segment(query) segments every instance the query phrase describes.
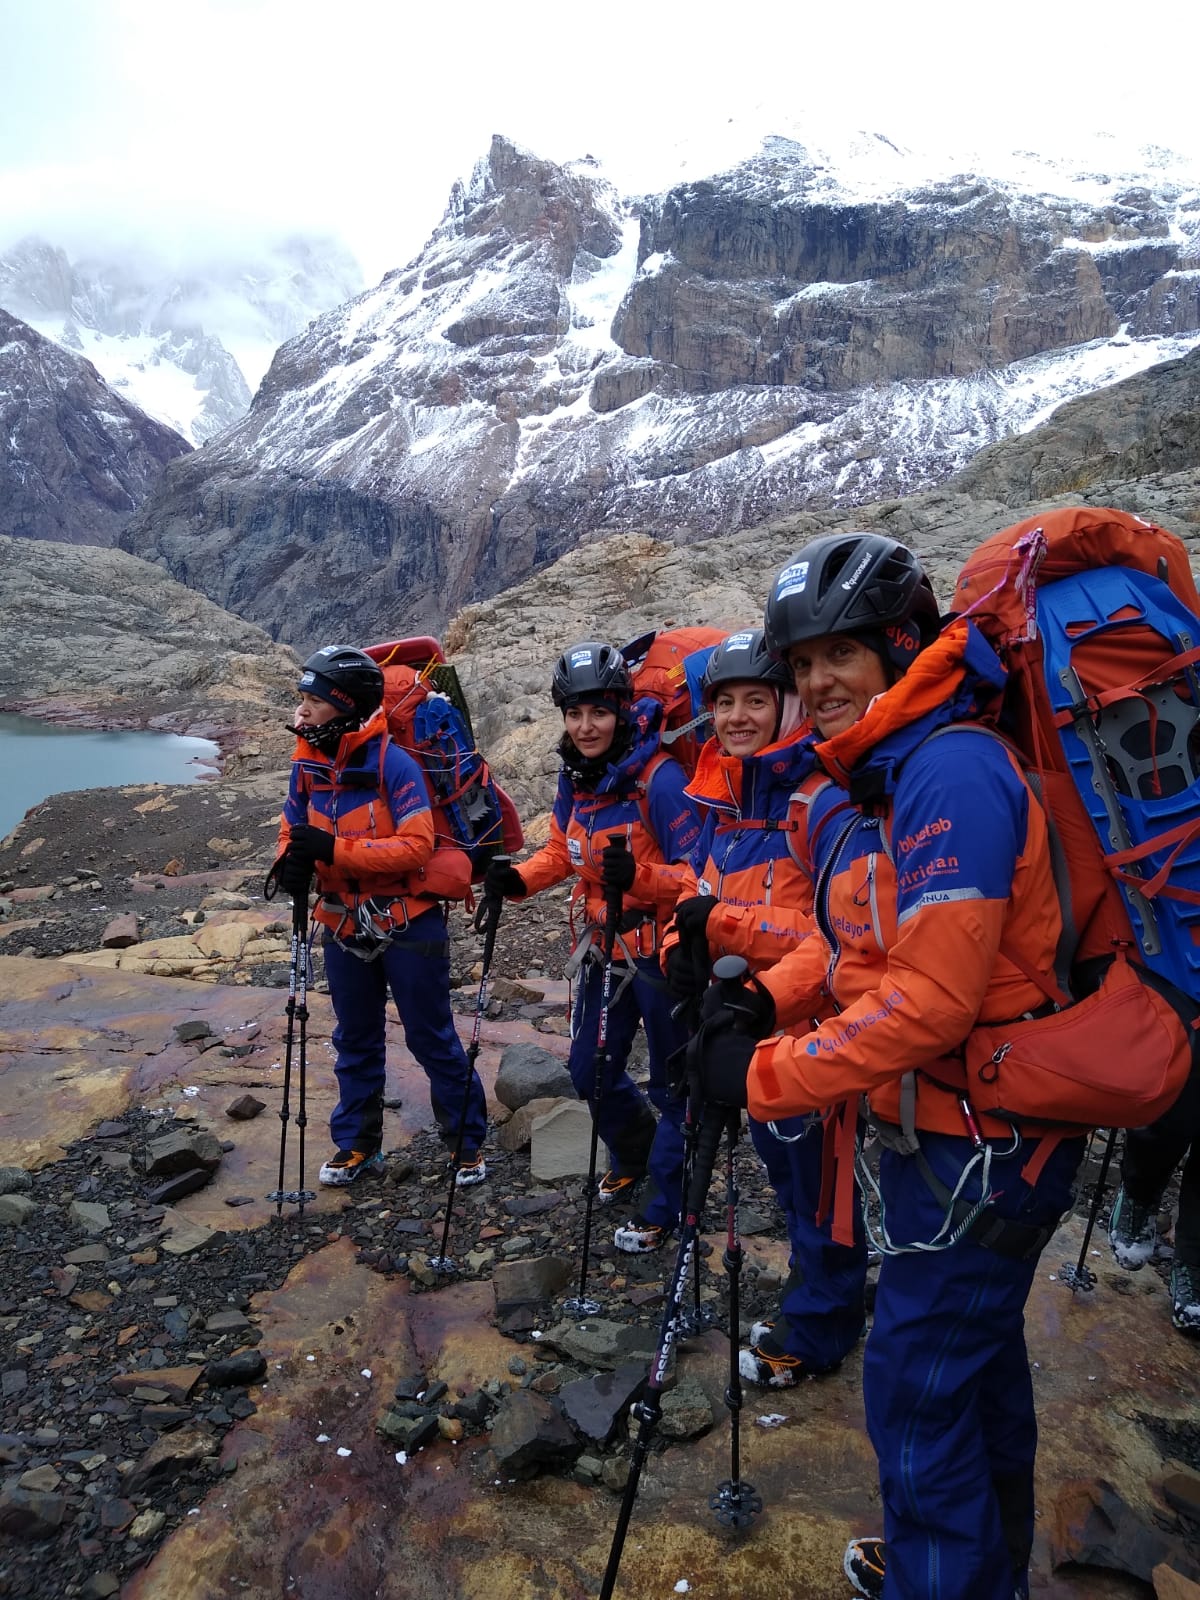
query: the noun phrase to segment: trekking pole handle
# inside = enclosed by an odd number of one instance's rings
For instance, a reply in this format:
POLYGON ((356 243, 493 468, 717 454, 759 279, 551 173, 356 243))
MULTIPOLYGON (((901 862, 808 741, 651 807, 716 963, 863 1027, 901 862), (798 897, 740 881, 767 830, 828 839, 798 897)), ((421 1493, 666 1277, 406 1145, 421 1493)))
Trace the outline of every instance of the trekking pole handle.
MULTIPOLYGON (((476 906, 472 924, 475 932, 494 938, 503 906, 503 895, 489 895, 485 889, 476 906)), ((511 866, 513 858, 510 853, 500 853, 491 858, 489 865, 511 866)))
POLYGON ((738 1005, 749 971, 748 962, 741 956, 727 955, 719 958, 713 965, 713 975, 719 985, 723 1002, 732 1009, 746 1009, 738 1005))
MULTIPOLYGON (((504 901, 502 896, 489 897, 485 895, 481 906, 482 913, 483 949, 482 956, 483 978, 481 990, 485 989, 486 981, 490 971, 504 901)), ((493 859, 506 866, 511 865, 512 855, 502 854, 493 859)))
MULTIPOLYGON (((618 923, 622 909, 623 897, 621 890, 605 889, 605 900, 607 916, 605 933, 607 950, 611 952, 615 944, 618 923)), ((629 847, 625 832, 612 832, 607 834, 608 842, 612 848, 624 851, 629 847)))

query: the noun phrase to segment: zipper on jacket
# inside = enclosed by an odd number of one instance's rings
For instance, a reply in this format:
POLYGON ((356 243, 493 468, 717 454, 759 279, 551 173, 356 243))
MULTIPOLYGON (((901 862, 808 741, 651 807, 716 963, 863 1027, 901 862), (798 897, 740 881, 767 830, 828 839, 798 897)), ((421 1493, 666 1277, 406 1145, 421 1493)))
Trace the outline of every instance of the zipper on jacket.
POLYGON ((833 992, 833 979, 840 952, 840 945, 830 919, 828 903, 829 884, 843 848, 860 821, 858 815, 852 815, 842 830, 819 873, 814 892, 814 914, 830 947, 831 953, 826 976, 826 988, 832 998, 833 992))

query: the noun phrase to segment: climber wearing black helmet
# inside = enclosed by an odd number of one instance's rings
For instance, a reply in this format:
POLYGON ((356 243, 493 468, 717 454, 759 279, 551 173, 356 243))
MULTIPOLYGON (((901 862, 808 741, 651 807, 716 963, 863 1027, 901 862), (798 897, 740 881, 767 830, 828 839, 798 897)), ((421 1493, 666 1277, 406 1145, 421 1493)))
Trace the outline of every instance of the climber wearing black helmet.
POLYGON ((519 867, 493 866, 485 882, 488 892, 517 899, 576 876, 571 913, 575 944, 572 966, 578 970, 569 1067, 578 1093, 589 1100, 611 1163, 597 1194, 601 1204, 625 1198, 646 1172, 652 1181, 639 1213, 614 1232, 616 1247, 631 1254, 652 1250, 662 1243, 678 1223, 683 1159, 682 1104, 668 1089, 666 1060, 686 1040, 658 967, 658 948, 699 823, 683 792, 687 777, 678 763, 659 750, 660 707, 653 700, 634 700, 630 672, 619 650, 602 641, 583 641, 564 652, 552 671, 551 694, 565 721, 559 750, 562 766, 547 843, 519 867), (617 983, 609 1009, 603 1083, 596 1094, 595 1055, 602 996, 601 949, 607 890, 621 893, 622 911, 615 951, 617 983), (658 1122, 625 1068, 639 1020, 646 1030, 650 1072, 649 1099, 661 1114, 658 1122), (614 848, 609 835, 622 835, 623 845, 614 848))
POLYGON ((882 1147, 877 1177, 858 1167, 880 1201, 875 1237, 884 1257, 863 1365, 867 1423, 879 1462, 885 1538, 856 1538, 845 1553, 845 1572, 860 1593, 899 1600, 1007 1600, 1028 1596, 1036 1427, 1022 1315, 1041 1251, 1068 1205, 1082 1140, 1040 1135, 976 1113, 963 1093, 940 1083, 976 1022, 1001 1022, 1040 1010, 1046 997, 1028 974, 1052 971, 1061 921, 1044 818, 1015 756, 1001 740, 973 725, 995 709, 1005 671, 974 624, 958 618, 940 632, 933 590, 913 553, 883 534, 845 533, 818 539, 800 551, 774 579, 763 621, 768 647, 789 665, 816 732, 815 755, 826 780, 793 806, 797 847, 813 888, 817 933, 759 976, 753 1041, 741 1032, 746 1016, 711 1006, 701 1053, 706 1094, 719 1103, 745 1103, 759 1120, 807 1114, 842 1101, 833 1236, 852 1241, 853 1192, 849 1179, 861 1096, 882 1147))
MULTIPOLYGON (((723 955, 743 955, 754 972, 771 966, 813 932, 811 884, 793 854, 788 815, 793 794, 814 774, 815 759, 789 665, 768 653, 761 629, 732 634, 712 653, 702 681, 703 700, 713 713, 715 738, 704 745, 687 791, 705 819, 664 944, 664 965, 673 996, 697 999, 709 982, 713 962, 723 955)), ((863 1335, 866 1249, 860 1222, 850 1247, 833 1241, 829 1216, 819 1222, 823 1141, 820 1117, 749 1123, 752 1142, 764 1162, 787 1223, 791 1255, 777 1313, 752 1325, 749 1346, 740 1352, 741 1375, 761 1387, 788 1387, 838 1366, 863 1335)))
POLYGON ((389 989, 397 1006, 408 1047, 429 1078, 433 1111, 444 1140, 455 1143, 465 1084, 470 1083, 463 1149, 456 1180, 461 1187, 483 1181, 487 1171, 480 1150, 486 1131, 486 1102, 479 1076, 471 1071, 453 1023, 449 995, 449 947, 442 909, 418 894, 413 878, 434 853, 434 829, 424 777, 412 758, 388 739, 382 706, 384 674, 371 656, 349 646, 327 646, 308 657, 298 683, 297 736, 288 796, 282 815, 280 886, 294 896, 306 896, 314 874, 319 895, 313 919, 324 927, 324 964, 337 1023, 333 1031, 339 1099, 330 1118, 334 1152, 319 1170, 322 1184, 340 1186, 381 1170, 386 1052, 386 1008, 389 989))

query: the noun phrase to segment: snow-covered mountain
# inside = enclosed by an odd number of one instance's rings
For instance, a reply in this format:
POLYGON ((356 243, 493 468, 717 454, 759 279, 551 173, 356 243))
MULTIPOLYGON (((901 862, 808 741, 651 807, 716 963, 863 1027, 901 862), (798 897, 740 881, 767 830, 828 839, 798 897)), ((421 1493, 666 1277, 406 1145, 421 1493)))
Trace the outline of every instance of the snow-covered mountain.
POLYGON ((111 545, 170 459, 190 452, 184 438, 144 413, 103 382, 91 363, 43 337, 28 325, 0 311, 0 535, 78 544, 111 545))
POLYGON ((278 345, 303 330, 313 318, 345 301, 362 288, 361 270, 344 248, 329 240, 297 238, 226 254, 169 263, 134 245, 95 247, 70 258, 63 249, 29 236, 0 254, 0 307, 94 364, 108 384, 149 414, 199 444, 241 418, 278 345))
POLYGON ((292 641, 432 627, 465 601, 510 585, 583 540, 630 529, 691 541, 805 508, 843 506, 938 483, 990 442, 1034 426, 1056 406, 1200 344, 1200 182, 1165 152, 1144 152, 1142 170, 1056 167, 1028 154, 1004 176, 949 170, 929 174, 884 140, 860 135, 836 161, 813 146, 777 137, 725 173, 626 202, 590 161, 556 167, 497 137, 417 259, 282 346, 245 420, 167 473, 121 541, 292 641))

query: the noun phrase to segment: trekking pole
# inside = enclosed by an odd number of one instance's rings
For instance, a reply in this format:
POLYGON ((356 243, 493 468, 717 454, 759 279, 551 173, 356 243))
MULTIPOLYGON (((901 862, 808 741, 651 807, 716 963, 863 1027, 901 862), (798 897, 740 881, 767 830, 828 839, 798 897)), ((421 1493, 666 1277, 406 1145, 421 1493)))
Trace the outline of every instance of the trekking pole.
POLYGON ((1060 1271, 1060 1281, 1067 1285, 1073 1294, 1077 1291, 1090 1292, 1097 1284, 1096 1274, 1085 1264, 1094 1229, 1099 1213, 1117 1137, 1118 1129, 1112 1127, 1109 1131, 1089 1212, 1083 1240, 1077 1263, 1064 1263, 1060 1271))
MULTIPOLYGON (((716 1319, 715 1309, 702 1305, 701 1294, 701 1254, 698 1247, 693 1256, 693 1298, 691 1307, 680 1311, 678 1337, 684 1339, 697 1336, 712 1326, 716 1319)), ((685 1113, 683 1127, 684 1151, 681 1196, 681 1214, 686 1208, 696 1156, 697 1125, 690 1098, 685 1113)), ((692 1033, 698 1025, 698 1018, 693 1010, 694 1024, 692 1033)))
MULTIPOLYGON (((716 1320, 715 1308, 703 1305, 701 1295, 701 1254, 698 1248, 694 1256, 694 1281, 693 1304, 689 1310, 681 1311, 679 1333, 681 1339, 697 1336, 713 1326, 716 1320)), ((695 1154, 696 1127, 690 1098, 685 1113, 683 1128, 684 1150, 681 1201, 681 1212, 685 1209, 695 1154)), ((694 999, 683 1002, 672 1011, 672 1018, 684 1017, 690 1034, 695 1034, 700 1024, 699 1002, 694 999)), ((695 959, 706 983, 709 978, 706 940, 704 960, 695 959)))
POLYGON ((315 1192, 305 1189, 306 1065, 307 985, 309 955, 307 933, 308 907, 306 894, 293 896, 289 981, 283 1090, 280 1117, 281 1125, 279 1167, 277 1189, 265 1197, 276 1202, 276 1217, 281 1216, 284 1202, 298 1205, 301 1217, 307 1202, 316 1198, 315 1192), (298 1031, 299 1100, 297 1124, 299 1131, 299 1188, 291 1191, 284 1190, 287 1131, 290 1118, 290 1098, 293 1057, 298 1031))
POLYGON ((629 1470, 599 1600, 611 1600, 642 1471, 661 1413, 661 1398, 672 1346, 676 1338, 686 1283, 698 1236, 700 1216, 711 1180, 715 1160, 728 1119, 719 1113, 708 1117, 702 1107, 696 1141, 695 1160, 674 1270, 660 1329, 659 1340, 641 1399, 630 1409, 638 1430, 631 1456, 629 1470))
POLYGON ((726 1123, 728 1134, 726 1158, 726 1219, 727 1241, 723 1259, 729 1282, 729 1314, 728 1335, 730 1376, 724 1399, 730 1414, 731 1446, 731 1476, 719 1484, 708 1502, 719 1523, 738 1532, 749 1527, 764 1507, 754 1485, 741 1479, 740 1460, 740 1412, 744 1401, 739 1362, 740 1316, 740 1276, 743 1259, 737 1212, 739 1200, 734 1158, 736 1144, 740 1131, 740 1112, 731 1111, 726 1123))
MULTIPOLYGON (((587 1296, 586 1292, 594 1202, 597 1190, 598 1116, 603 1095, 615 946, 623 899, 620 891, 606 891, 601 1000, 594 1060, 594 1074, 588 1173, 584 1190, 585 1210, 578 1293, 564 1301, 563 1310, 569 1316, 585 1317, 596 1315, 601 1308, 599 1302, 587 1296)), ((625 834, 608 834, 609 844, 623 849, 626 844, 625 834)))
MULTIPOLYGON (((442 1235, 439 1253, 428 1257, 427 1264, 435 1273, 448 1275, 458 1270, 456 1264, 447 1252, 453 1206, 477 1058, 480 1050, 482 1021, 487 1007, 490 972, 503 901, 501 896, 485 897, 483 911, 483 936, 482 969, 477 995, 470 1042, 466 1054, 466 1077, 451 1168, 442 1235)), ((511 855, 498 855, 493 859, 504 866, 511 865, 511 855)))

